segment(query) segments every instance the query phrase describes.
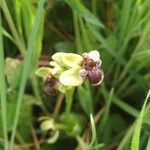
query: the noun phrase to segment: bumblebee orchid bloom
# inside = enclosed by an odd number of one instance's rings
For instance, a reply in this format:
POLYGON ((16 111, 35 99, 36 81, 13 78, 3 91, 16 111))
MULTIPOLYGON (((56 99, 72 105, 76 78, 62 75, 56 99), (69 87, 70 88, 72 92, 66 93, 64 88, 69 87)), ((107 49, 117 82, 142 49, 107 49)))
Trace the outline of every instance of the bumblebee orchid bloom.
POLYGON ((36 72, 37 75, 44 78, 48 76, 49 75, 56 79, 59 83, 58 88, 59 91, 64 92, 65 92, 65 90, 74 86, 78 86, 83 84, 84 80, 88 79, 93 86, 99 85, 102 81, 104 77, 104 74, 101 68, 100 69, 101 65, 102 61, 101 61, 99 52, 96 50, 94 50, 88 53, 83 53, 83 55, 81 56, 77 54, 73 53, 69 53, 59 52, 52 55, 52 61, 50 62, 50 66, 52 67, 43 67, 39 68, 36 72))

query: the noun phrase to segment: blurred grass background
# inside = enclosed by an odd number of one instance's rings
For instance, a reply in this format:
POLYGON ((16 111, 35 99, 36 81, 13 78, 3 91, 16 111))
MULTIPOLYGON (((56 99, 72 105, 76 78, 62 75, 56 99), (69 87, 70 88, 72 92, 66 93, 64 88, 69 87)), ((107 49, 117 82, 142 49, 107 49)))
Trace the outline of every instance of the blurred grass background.
MULTIPOLYGON (((44 0, 28 0, 24 1, 16 0, 0 0, 2 20, 1 31, 1 54, 0 52, 1 60, 1 87, 1 107, 0 112, 2 115, 0 122, 1 129, 6 129, 0 131, 0 149, 8 150, 9 140, 11 144, 10 150, 15 142, 15 149, 51 150, 66 149, 64 150, 83 149, 77 144, 84 141, 87 145, 90 144, 91 132, 88 128, 91 112, 95 118, 96 136, 96 143, 104 143, 103 147, 94 149, 115 150, 136 150, 138 147, 131 146, 131 140, 134 127, 136 118, 140 118, 143 123, 139 142, 135 137, 132 141, 138 144, 140 150, 144 149, 149 150, 150 144, 147 142, 150 135, 150 115, 149 117, 150 107, 148 103, 144 108, 143 117, 141 117, 140 112, 148 91, 150 83, 150 16, 150 0, 126 0, 121 1, 117 0, 48 0, 44 2, 44 0), (97 87, 93 87, 87 82, 75 90, 72 112, 77 116, 82 116, 84 121, 82 125, 82 131, 79 138, 67 136, 63 132, 56 144, 46 144, 45 139, 40 131, 38 117, 45 115, 49 116, 54 112, 55 105, 62 95, 49 96, 44 94, 43 89, 42 81, 35 76, 34 72, 38 66, 47 66, 51 59, 51 55, 57 52, 72 52, 81 54, 95 49, 99 50, 102 61, 102 65, 105 75, 103 83, 97 87), (15 59, 6 59, 8 56, 15 59), (3 66, 5 60, 5 69, 3 66), (4 71, 6 75, 5 79, 4 71)), ((64 112, 65 102, 62 102, 60 113, 64 112)), ((59 120, 59 115, 54 119, 59 120)))

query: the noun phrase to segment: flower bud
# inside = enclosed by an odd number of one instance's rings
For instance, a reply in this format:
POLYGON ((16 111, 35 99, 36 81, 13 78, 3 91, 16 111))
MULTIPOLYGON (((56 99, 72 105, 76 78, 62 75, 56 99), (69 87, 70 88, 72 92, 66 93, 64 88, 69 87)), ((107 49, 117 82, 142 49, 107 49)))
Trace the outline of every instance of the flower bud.
POLYGON ((44 92, 49 95, 54 95, 56 93, 59 83, 59 82, 56 78, 49 76, 47 76, 44 82, 44 92))

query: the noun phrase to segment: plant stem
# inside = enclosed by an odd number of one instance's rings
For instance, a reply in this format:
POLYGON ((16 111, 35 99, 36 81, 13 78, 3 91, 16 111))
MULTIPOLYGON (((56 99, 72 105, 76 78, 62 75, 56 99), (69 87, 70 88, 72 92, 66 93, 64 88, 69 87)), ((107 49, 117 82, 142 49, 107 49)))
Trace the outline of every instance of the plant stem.
MULTIPOLYGON (((18 132, 16 132, 16 139, 20 142, 18 143, 25 144, 25 141, 24 140, 18 132)), ((22 150, 30 150, 27 148, 22 148, 22 150)))
POLYGON ((82 18, 80 17, 79 19, 81 30, 83 41, 85 48, 88 50, 92 49, 91 41, 89 37, 88 32, 87 32, 85 24, 82 18))
POLYGON ((4 64, 4 57, 3 42, 2 29, 1 14, 0 12, 0 81, 1 79, 0 88, 0 92, 1 108, 2 123, 4 138, 4 144, 5 150, 8 150, 8 142, 7 127, 7 117, 6 102, 6 88, 7 90, 5 77, 4 64))
POLYGON ((28 48, 25 59, 22 73, 20 86, 19 88, 19 92, 18 96, 16 109, 15 114, 14 121, 13 125, 11 138, 10 143, 10 150, 13 150, 13 148, 15 137, 17 126, 19 118, 20 110, 21 110, 21 106, 24 94, 25 87, 28 76, 30 72, 33 53, 34 50, 36 45, 36 39, 39 29, 42 16, 43 8, 45 2, 44 0, 40 0, 38 6, 36 14, 36 16, 34 24, 32 31, 31 36, 29 40, 28 48))
POLYGON ((66 116, 70 113, 73 99, 73 95, 74 91, 75 88, 73 86, 72 88, 66 91, 66 111, 65 109, 66 116))
POLYGON ((58 98, 56 104, 53 114, 53 118, 56 118, 58 114, 61 107, 63 101, 64 95, 65 94, 61 93, 58 98))
POLYGON ((74 26, 75 37, 77 48, 77 52, 78 54, 82 54, 83 53, 82 48, 81 36, 79 28, 78 15, 77 16, 76 12, 73 12, 74 26))
POLYGON ((39 88, 38 90, 38 85, 36 77, 32 74, 31 76, 31 80, 34 94, 37 100, 40 105, 39 105, 44 113, 47 114, 48 114, 48 113, 45 107, 43 106, 42 99, 39 93, 40 93, 39 88))
POLYGON ((92 0, 92 10, 95 16, 96 14, 97 16, 97 0, 92 0))

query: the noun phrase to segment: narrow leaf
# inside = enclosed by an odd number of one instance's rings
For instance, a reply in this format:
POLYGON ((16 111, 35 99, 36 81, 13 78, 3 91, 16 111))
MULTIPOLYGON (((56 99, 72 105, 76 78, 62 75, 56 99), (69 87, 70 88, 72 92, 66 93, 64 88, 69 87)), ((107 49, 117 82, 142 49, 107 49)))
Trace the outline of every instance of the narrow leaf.
POLYGON ((146 105, 150 96, 150 89, 149 91, 144 102, 144 104, 140 113, 139 117, 136 122, 133 135, 131 146, 131 150, 139 150, 140 136, 141 129, 144 116, 146 105))
POLYGON ((0 98, 1 106, 0 110, 1 108, 0 114, 1 112, 2 122, 3 128, 4 140, 5 150, 9 149, 8 148, 8 143, 7 128, 7 115, 6 110, 7 112, 6 107, 6 91, 7 91, 5 75, 4 66, 4 55, 3 42, 2 27, 1 16, 1 12, 0 15, 0 82, 1 80, 0 87, 0 98))
POLYGON ((73 10, 79 15, 83 17, 87 22, 100 27, 105 27, 103 25, 98 18, 93 15, 79 0, 65 0, 65 1, 72 9, 73 10))
POLYGON ((19 113, 21 109, 22 99, 23 99, 24 91, 26 83, 29 73, 31 65, 33 51, 35 47, 36 43, 37 34, 39 29, 41 19, 43 12, 42 14, 43 10, 44 2, 45 2, 44 0, 40 0, 39 3, 37 10, 35 21, 31 34, 30 41, 29 39, 28 49, 26 55, 24 64, 23 69, 21 80, 19 91, 18 100, 17 100, 18 102, 16 108, 16 110, 14 120, 13 129, 11 139, 11 144, 10 149, 12 149, 13 145, 16 132, 16 130, 19 118, 19 113))

